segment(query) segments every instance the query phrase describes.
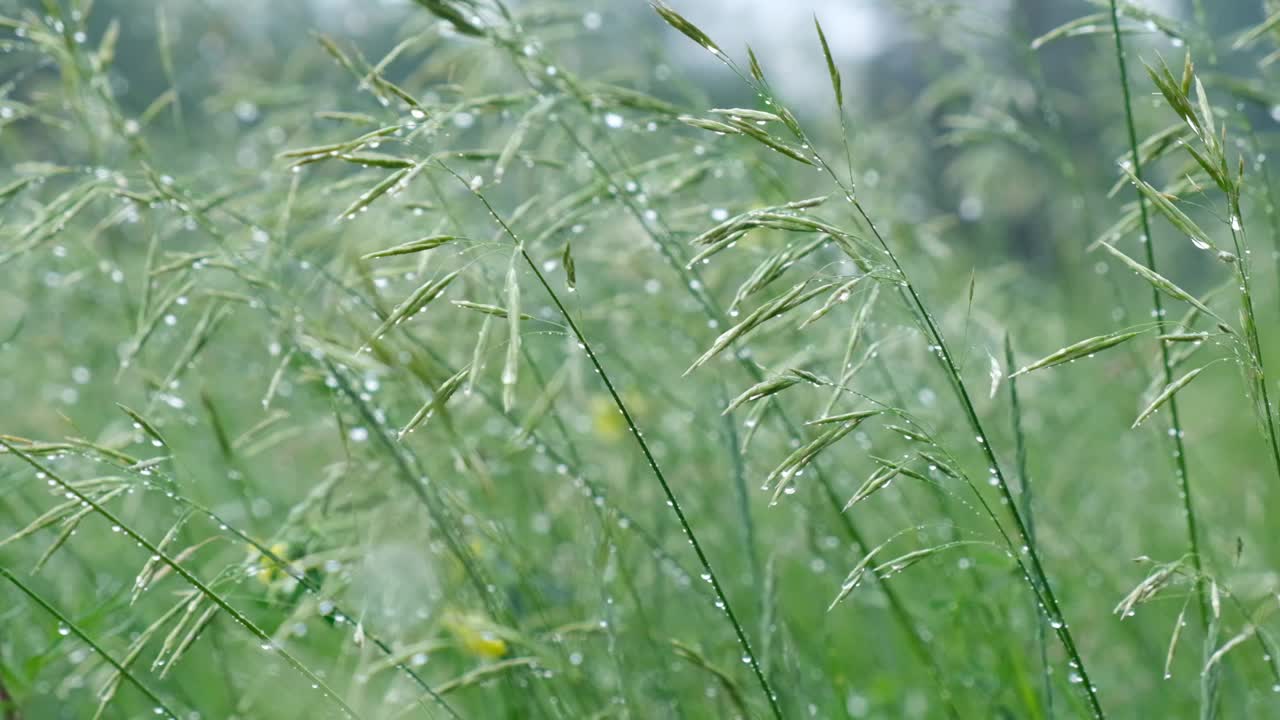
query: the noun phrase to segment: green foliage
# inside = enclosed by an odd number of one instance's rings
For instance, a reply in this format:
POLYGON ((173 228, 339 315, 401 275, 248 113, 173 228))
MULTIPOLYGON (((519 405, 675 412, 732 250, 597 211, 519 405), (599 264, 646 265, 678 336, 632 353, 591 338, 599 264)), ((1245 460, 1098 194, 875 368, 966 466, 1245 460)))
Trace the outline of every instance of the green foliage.
POLYGON ((1274 404, 1280 225, 1269 168, 1280 93, 1272 78, 1280 6, 1165 14, 1132 2, 1016 3, 1007 11, 939 0, 884 4, 898 43, 867 64, 849 61, 846 26, 795 7, 802 62, 728 44, 688 3, 632 7, 438 0, 405 3, 231 4, 0 0, 0 591, 0 718, 650 718, 1272 717, 1280 711, 1280 648, 1276 646, 1280 437, 1274 404))

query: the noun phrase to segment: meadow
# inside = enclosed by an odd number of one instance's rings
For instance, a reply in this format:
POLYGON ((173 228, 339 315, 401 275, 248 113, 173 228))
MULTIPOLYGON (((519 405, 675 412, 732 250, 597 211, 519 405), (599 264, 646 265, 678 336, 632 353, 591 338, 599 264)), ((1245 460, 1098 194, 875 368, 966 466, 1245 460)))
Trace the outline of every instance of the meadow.
POLYGON ((0 720, 307 718, 947 718, 1280 718, 1280 540, 1274 514, 1280 501, 1280 190, 1270 171, 1280 134, 1280 2, 978 2, 939 0, 874 1, 887 47, 856 61, 847 16, 797 2, 766 45, 726 43, 708 3, 453 1, 283 3, 0 0, 0 720))

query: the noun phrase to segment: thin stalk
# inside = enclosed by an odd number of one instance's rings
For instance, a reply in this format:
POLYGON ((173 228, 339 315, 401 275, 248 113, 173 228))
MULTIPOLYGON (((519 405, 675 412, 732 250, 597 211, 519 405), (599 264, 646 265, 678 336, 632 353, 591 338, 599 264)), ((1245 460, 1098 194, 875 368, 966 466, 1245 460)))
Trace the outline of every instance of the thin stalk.
MULTIPOLYGON (((1273 274, 1280 281, 1280 212, 1277 212, 1276 201, 1277 193, 1272 180, 1268 162, 1262 161, 1255 164, 1260 168, 1265 190, 1262 195, 1263 209, 1268 222, 1271 233, 1273 246, 1272 252, 1273 264, 1273 274)), ((1261 139, 1245 113, 1239 113, 1239 121, 1246 126, 1253 146, 1261 152, 1264 148, 1261 139)), ((1276 298, 1280 302, 1280 292, 1276 292, 1276 298)))
POLYGON ((744 658, 749 665, 768 701, 773 716, 778 720, 782 720, 783 716, 778 700, 763 672, 742 626, 733 610, 725 592, 672 489, 633 418, 589 342, 536 263, 529 255, 518 237, 481 193, 471 188, 465 179, 441 162, 441 166, 472 192, 515 245, 518 252, 556 307, 602 380, 616 407, 622 415, 630 433, 639 447, 696 555, 708 581, 712 586, 717 598, 717 606, 724 611, 744 652, 744 658))
POLYGON ((1238 190, 1229 195, 1229 206, 1231 214, 1231 232, 1236 255, 1234 264, 1239 284, 1246 339, 1251 356, 1251 374, 1256 375, 1256 384, 1273 461, 1278 475, 1280 475, 1280 442, 1267 388, 1261 344, 1257 326, 1246 259, 1247 253, 1238 190))
MULTIPOLYGON (((754 523, 750 510, 749 494, 745 477, 746 472, 742 458, 740 439, 735 422, 732 417, 725 415, 722 420, 723 431, 730 454, 735 492, 737 497, 738 513, 742 523, 743 541, 746 547, 752 575, 752 584, 757 587, 763 587, 763 577, 754 523)), ((727 405, 729 395, 723 383, 720 388, 721 401, 727 405)))
MULTIPOLYGON (((172 710, 152 691, 136 678, 126 666, 118 661, 99 645, 81 628, 68 617, 10 572, 7 568, 0 566, 0 575, 8 580, 30 599, 86 644, 100 657, 146 697, 154 706, 155 711, 172 720, 177 720, 178 714, 172 710)), ((10 700, 7 693, 0 686, 0 704, 10 700)), ((18 718, 16 713, 9 715, 6 710, 6 717, 18 718)))
MULTIPOLYGON (((1019 481, 1020 498, 1022 511, 1025 515, 1032 545, 1036 543, 1036 529, 1034 520, 1032 487, 1028 469, 1027 451, 1023 429, 1021 407, 1017 387, 1018 378, 1009 378, 1010 413, 1015 445, 1015 460, 1019 481)), ((1044 695, 1047 717, 1053 718, 1053 689, 1047 650, 1046 635, 1042 624, 1037 623, 1037 641, 1044 678, 1044 695)), ((1015 363, 1012 342, 1010 336, 1005 334, 1005 359, 1007 367, 1013 368, 1015 363)))
MULTIPOLYGON (((1207 625, 1209 614, 1208 602, 1202 579, 1202 561, 1197 524, 1187 466, 1183 430, 1176 396, 1168 400, 1172 432, 1173 454, 1186 523, 1188 549, 1196 575, 1196 591, 1202 628, 1207 625)), ((1119 13, 1116 0, 1110 0, 1110 11, 1115 51, 1119 70, 1129 147, 1135 178, 1143 178, 1122 36, 1119 24, 1119 13)), ((1145 198, 1139 191, 1137 200, 1144 241, 1145 264, 1152 272, 1157 272, 1154 245, 1145 198)), ((1174 379, 1167 343, 1158 340, 1164 386, 1170 385, 1174 379)), ((1165 332, 1165 312, 1160 291, 1153 286, 1151 290, 1153 308, 1158 331, 1165 332)))

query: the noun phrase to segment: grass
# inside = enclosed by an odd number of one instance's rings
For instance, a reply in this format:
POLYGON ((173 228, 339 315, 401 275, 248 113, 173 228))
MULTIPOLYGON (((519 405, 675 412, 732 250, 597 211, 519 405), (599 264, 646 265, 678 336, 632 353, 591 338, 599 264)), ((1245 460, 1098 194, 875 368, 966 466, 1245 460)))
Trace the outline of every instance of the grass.
POLYGON ((978 718, 1271 717, 1280 707, 1274 532, 1280 461, 1273 394, 1278 270, 1248 240, 1277 226, 1268 168, 1280 91, 1272 78, 1279 23, 1246 7, 1168 13, 1117 0, 994 9, 934 0, 883 9, 899 43, 870 64, 849 61, 847 28, 822 15, 777 28, 802 61, 729 45, 697 4, 578 6, 439 0, 357 9, 153 7, 127 0, 0 3, 0 451, 0 718, 268 717, 439 718, 978 718))

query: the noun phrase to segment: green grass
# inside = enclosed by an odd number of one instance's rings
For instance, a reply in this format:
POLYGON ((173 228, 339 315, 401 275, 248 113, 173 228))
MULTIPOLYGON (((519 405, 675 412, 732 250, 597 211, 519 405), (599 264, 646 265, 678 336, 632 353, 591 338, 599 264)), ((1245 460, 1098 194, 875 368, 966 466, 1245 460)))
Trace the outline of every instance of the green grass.
POLYGON ((1128 2, 1020 3, 1007 12, 941 0, 883 5, 898 42, 872 63, 850 63, 843 29, 824 16, 787 41, 790 61, 719 40, 698 4, 503 5, 492 0, 431 0, 339 11, 106 1, 0 0, 0 655, 0 719, 99 718, 1260 718, 1280 713, 1275 513, 1280 496, 1280 439, 1275 414, 1280 228, 1269 171, 1280 95, 1272 67, 1280 23, 1243 4, 1164 15, 1128 2))

